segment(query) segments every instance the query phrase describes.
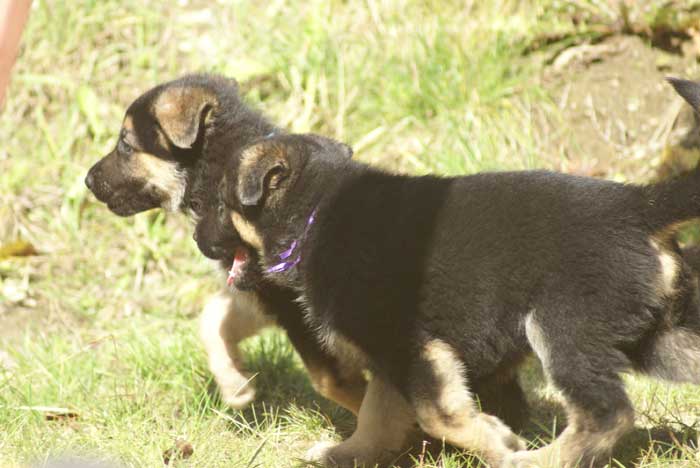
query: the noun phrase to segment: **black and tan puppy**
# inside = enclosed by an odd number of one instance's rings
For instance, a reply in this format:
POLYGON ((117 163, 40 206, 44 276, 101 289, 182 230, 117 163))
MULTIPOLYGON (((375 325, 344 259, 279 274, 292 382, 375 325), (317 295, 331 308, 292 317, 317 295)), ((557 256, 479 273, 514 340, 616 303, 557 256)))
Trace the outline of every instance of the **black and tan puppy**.
MULTIPOLYGON (((172 211, 182 211, 196 220, 204 216, 205 209, 214 203, 226 160, 231 153, 264 136, 281 132, 259 113, 251 109, 241 100, 235 81, 215 76, 193 75, 157 86, 136 99, 127 110, 115 149, 92 167, 86 178, 87 187, 116 214, 126 216, 157 207, 172 211)), ((224 236, 227 251, 224 258, 220 252, 207 252, 223 259, 222 266, 227 269, 234 256, 237 260, 231 269, 235 290, 218 293, 205 306, 200 323, 201 336, 208 352, 209 364, 225 401, 233 408, 242 408, 254 399, 254 388, 240 364, 239 341, 276 322, 284 328, 307 368, 314 386, 320 393, 356 413, 362 399, 366 383, 355 360, 340 361, 320 346, 315 336, 304 322, 295 292, 261 279, 255 260, 256 252, 243 243, 235 231, 227 229, 224 236)), ((519 428, 527 418, 527 404, 514 374, 502 374, 474 385, 483 399, 484 409, 501 416, 514 428, 519 428)), ((209 233, 205 232, 199 244, 206 245, 209 233)))
MULTIPOLYGON (((243 147, 256 139, 280 131, 260 114, 244 104, 239 95, 235 81, 215 76, 191 75, 154 87, 134 101, 126 112, 116 147, 91 168, 85 181, 90 190, 116 214, 125 217, 146 210, 160 207, 170 211, 183 211, 196 220, 202 215, 203 207, 210 206, 216 196, 216 189, 221 179, 225 161, 232 151, 243 147)), ((366 384, 359 368, 343 365, 321 347, 302 319, 302 312, 293 291, 256 278, 255 269, 248 272, 248 249, 235 234, 229 233, 238 262, 235 285, 238 289, 230 293, 225 291, 213 297, 205 307, 200 324, 202 338, 208 353, 210 366, 225 401, 234 408, 241 408, 254 399, 254 388, 241 368, 237 343, 268 325, 277 322, 285 329, 307 368, 315 387, 325 396, 357 413, 366 384)), ((222 265, 225 269, 230 263, 230 257, 222 265)))
POLYGON ((218 230, 230 222, 246 243, 257 250, 265 277, 279 285, 297 290, 308 320, 330 352, 347 360, 349 355, 373 369, 374 374, 361 407, 356 433, 342 444, 317 446, 310 454, 325 463, 351 467, 356 462, 373 463, 392 450, 400 449, 402 435, 416 421, 426 433, 481 454, 491 466, 587 466, 606 457, 620 436, 633 426, 634 413, 619 374, 630 369, 675 381, 700 383, 700 314, 697 281, 672 238, 677 224, 700 216, 700 170, 668 183, 638 186, 540 171, 481 174, 457 178, 413 177, 388 174, 351 160, 339 144, 316 136, 284 135, 261 140, 230 160, 222 188, 225 209, 217 227, 205 226, 200 230, 218 230), (569 425, 555 442, 532 452, 497 419, 478 411, 470 383, 512 368, 532 351, 541 360, 546 375, 564 396, 569 425))

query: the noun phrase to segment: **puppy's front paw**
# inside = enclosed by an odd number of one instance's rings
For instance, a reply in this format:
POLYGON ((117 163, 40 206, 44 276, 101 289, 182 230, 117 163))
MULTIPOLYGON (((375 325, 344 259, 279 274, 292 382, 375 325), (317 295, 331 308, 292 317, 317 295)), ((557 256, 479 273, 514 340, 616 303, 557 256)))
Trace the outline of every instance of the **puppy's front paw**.
POLYGON ((242 409, 246 407, 254 401, 256 393, 250 377, 233 367, 228 367, 215 373, 215 378, 217 382, 222 399, 227 405, 233 409, 242 409))
MULTIPOLYGON (((332 442, 319 442, 308 450, 304 458, 308 461, 326 468, 354 468, 356 464, 355 458, 347 453, 343 453, 343 444, 332 442)), ((362 466, 360 463, 357 466, 362 466)))
POLYGON ((220 388, 221 392, 222 398, 227 405, 228 406, 233 409, 243 409, 252 403, 255 399, 255 395, 256 395, 254 387, 248 382, 243 388, 238 387, 236 388, 220 388))

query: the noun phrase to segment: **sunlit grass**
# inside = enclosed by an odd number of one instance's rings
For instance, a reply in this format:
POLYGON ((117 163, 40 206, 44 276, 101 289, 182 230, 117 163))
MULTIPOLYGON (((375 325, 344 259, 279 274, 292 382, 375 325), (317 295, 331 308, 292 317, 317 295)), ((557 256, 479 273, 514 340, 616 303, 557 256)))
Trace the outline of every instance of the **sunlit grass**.
MULTIPOLYGON (((180 437, 193 445, 193 455, 180 466, 291 466, 316 439, 340 439, 353 429, 353 417, 315 395, 296 355, 279 331, 251 339, 245 345, 248 367, 256 374, 259 402, 243 412, 228 411, 215 395, 203 350, 197 339, 195 319, 206 296, 221 286, 214 267, 202 259, 191 240, 191 225, 180 216, 151 212, 128 219, 117 218, 89 195, 82 182, 87 168, 112 147, 125 107, 144 90, 157 83, 189 71, 214 71, 238 78, 247 99, 288 130, 321 132, 351 143, 360 159, 404 172, 455 174, 494 169, 546 167, 560 155, 543 153, 546 138, 532 122, 539 112, 560 118, 538 79, 542 62, 524 54, 533 40, 546 32, 594 34, 593 29, 570 23, 571 8, 605 20, 605 2, 332 1, 282 2, 59 0, 35 0, 0 126, 0 244, 17 238, 31 242, 42 255, 0 260, 0 348, 15 366, 0 372, 0 466, 10 466, 67 454, 99 456, 130 466, 160 466, 163 454, 180 437), (41 406, 65 407, 77 417, 48 421, 41 406)), ((644 427, 671 427, 683 438, 697 421, 698 388, 660 386, 645 380, 629 379, 644 427)), ((416 455, 423 468, 469 466, 474 460, 461 454, 416 455)), ((681 441, 646 455, 646 466, 669 466, 668 450, 685 446, 680 456, 689 463, 698 456, 681 441)), ((535 433, 546 442, 553 434, 549 407, 544 403, 535 433)), ((549 402, 536 371, 525 374, 536 401, 549 402)))

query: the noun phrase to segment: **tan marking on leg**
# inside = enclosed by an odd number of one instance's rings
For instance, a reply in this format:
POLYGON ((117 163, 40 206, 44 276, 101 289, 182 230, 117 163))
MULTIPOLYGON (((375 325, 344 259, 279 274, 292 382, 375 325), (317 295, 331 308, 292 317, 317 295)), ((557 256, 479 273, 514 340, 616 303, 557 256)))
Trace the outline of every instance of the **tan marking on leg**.
POLYGON ((165 197, 162 203, 163 208, 170 211, 176 211, 179 207, 184 197, 186 188, 186 181, 185 174, 179 170, 176 163, 162 159, 148 153, 138 152, 131 155, 131 169, 134 176, 143 179, 147 184, 157 188, 165 197))
MULTIPOLYGON (((367 368, 369 360, 365 353, 342 335, 325 327, 318 327, 317 335, 322 345, 328 352, 336 357, 342 362, 355 368, 367 368)), ((309 325, 313 327, 316 325, 309 325)))
POLYGON ((476 410, 472 396, 466 385, 465 371, 462 363, 458 358, 451 346, 440 340, 433 340, 426 344, 424 352, 424 357, 433 364, 433 369, 442 386, 439 404, 442 409, 447 412, 461 411, 466 407, 471 407, 476 410))
MULTIPOLYGON (((367 382, 362 373, 362 369, 354 368, 350 369, 344 368, 340 370, 341 375, 337 376, 331 370, 324 367, 309 365, 307 368, 314 388, 323 396, 337 403, 357 415, 359 412, 366 390, 367 382)), ((346 363, 340 362, 341 366, 346 363)))
MULTIPOLYGON (((317 330, 316 336, 324 350, 337 359, 340 375, 333 375, 330 369, 320 366, 316 366, 312 363, 306 363, 314 387, 321 395, 338 403, 357 415, 368 383, 362 371, 367 368, 368 359, 363 352, 341 335, 320 323, 313 320, 314 314, 306 313, 305 318, 306 325, 311 329, 317 330)), ((302 295, 300 302, 304 307, 308 307, 302 295)))
POLYGON ((240 341, 255 334, 261 329, 273 322, 264 313, 255 293, 238 291, 234 293, 223 291, 211 297, 204 308, 200 320, 200 336, 208 355, 209 367, 215 378, 224 401, 233 408, 239 409, 248 405, 255 398, 255 390, 250 381, 251 376, 243 371, 238 346, 240 341))
POLYGON ((433 340, 426 344, 424 351, 424 358, 432 364, 432 368, 437 381, 437 402, 430 399, 420 399, 414 403, 419 426, 431 436, 442 439, 458 447, 475 451, 493 466, 498 466, 508 453, 525 447, 524 443, 504 424, 497 418, 480 412, 467 386, 462 363, 451 346, 440 340, 433 340))
POLYGON ((659 264, 659 275, 656 286, 657 291, 660 296, 667 297, 674 295, 676 292, 676 281, 679 271, 679 265, 677 256, 655 239, 650 239, 651 248, 657 253, 657 257, 659 264))
POLYGON ((244 241, 258 250, 262 255, 264 257, 262 238, 261 237, 253 225, 248 221, 239 213, 235 211, 231 211, 231 219, 234 227, 240 236, 244 241))
POLYGON ((324 442, 317 444, 307 452, 307 459, 320 462, 325 465, 358 466, 374 466, 374 464, 389 461, 404 449, 409 438, 415 430, 415 417, 411 406, 399 392, 390 384, 376 376, 370 380, 358 415, 357 428, 351 437, 339 444, 324 442))
POLYGON ((600 430, 585 412, 574 407, 567 407, 567 412, 569 424, 556 440, 548 445, 537 450, 516 452, 508 457, 504 463, 504 467, 515 468, 574 468, 578 466, 587 466, 594 461, 599 463, 609 456, 617 441, 634 426, 634 413, 632 409, 622 411, 617 414, 613 423, 608 429, 600 430), (580 465, 583 460, 584 465, 580 465))

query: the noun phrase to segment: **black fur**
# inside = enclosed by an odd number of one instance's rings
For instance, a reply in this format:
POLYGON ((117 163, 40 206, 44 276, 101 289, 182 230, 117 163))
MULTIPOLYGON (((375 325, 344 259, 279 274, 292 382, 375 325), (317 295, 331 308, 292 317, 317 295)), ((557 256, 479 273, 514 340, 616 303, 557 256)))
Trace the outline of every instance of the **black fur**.
MULTIPOLYGON (((222 197, 228 209, 219 223, 228 224, 229 210, 241 213, 263 239, 262 270, 279 263, 278 254, 300 239, 301 263, 287 272, 266 274, 271 281, 300 292, 308 306, 307 319, 320 330, 322 340, 338 334, 365 354, 376 374, 392 383, 420 413, 419 405, 440 400, 440 376, 423 351, 435 339, 454 349, 466 373, 466 384, 509 372, 535 347, 552 382, 562 391, 572 412, 572 439, 582 446, 565 454, 588 462, 606 451, 586 438, 600 434, 614 443, 617 427, 626 429, 632 410, 618 373, 631 369, 700 384, 697 362, 683 362, 686 350, 663 338, 680 331, 700 360, 700 317, 696 279, 669 231, 676 224, 700 216, 700 176, 698 171, 677 180, 649 186, 636 186, 542 171, 490 173, 454 178, 391 175, 338 155, 308 136, 282 135, 254 145, 265 157, 284 158, 285 173, 275 188, 268 185, 255 206, 244 206, 247 178, 252 174, 266 184, 266 177, 238 164, 238 157, 230 160, 222 197), (663 254, 674 262, 670 284, 663 285, 663 254), (307 219, 316 208, 316 220, 306 235, 307 219)), ((433 425, 422 428, 437 438, 433 425)), ((217 230, 209 225, 200 230, 217 230)), ((451 416, 444 413, 446 426, 451 416)))
MULTIPOLYGON (((307 367, 320 369, 340 386, 357 386, 358 382, 348 382, 343 364, 319 345, 315 336, 303 320, 302 310, 293 291, 275 284, 263 278, 257 265, 257 253, 244 244, 230 224, 224 225, 209 222, 211 216, 218 216, 209 208, 217 206, 217 189, 223 177, 225 165, 230 155, 256 140, 282 131, 267 120, 263 115, 247 106, 240 98, 236 81, 222 77, 207 75, 189 75, 157 86, 137 98, 127 109, 126 115, 133 123, 133 129, 122 129, 114 149, 90 169, 85 181, 89 189, 116 214, 124 216, 163 206, 171 195, 152 188, 150 180, 133 174, 133 153, 144 152, 174 164, 184 175, 185 188, 181 203, 176 207, 172 207, 201 222, 199 226, 212 226, 215 230, 197 230, 194 237, 205 256, 219 260, 224 271, 229 268, 236 249, 246 249, 250 258, 243 273, 236 280, 236 288, 256 291, 265 313, 269 313, 285 331, 307 367), (200 87, 210 91, 217 97, 218 105, 209 110, 198 131, 198 137, 191 148, 181 148, 169 141, 163 144, 163 131, 153 110, 154 103, 164 90, 180 87, 200 87), (134 132, 129 141, 130 148, 123 147, 126 131, 134 132)), ((508 375, 508 385, 490 381, 479 382, 479 393, 485 410, 499 415, 515 429, 521 428, 527 417, 528 407, 515 375, 508 375)), ((349 157, 352 153, 348 146, 333 144, 330 149, 349 157)))

